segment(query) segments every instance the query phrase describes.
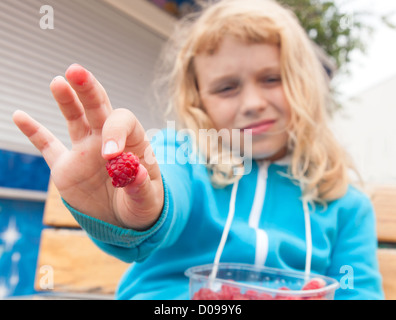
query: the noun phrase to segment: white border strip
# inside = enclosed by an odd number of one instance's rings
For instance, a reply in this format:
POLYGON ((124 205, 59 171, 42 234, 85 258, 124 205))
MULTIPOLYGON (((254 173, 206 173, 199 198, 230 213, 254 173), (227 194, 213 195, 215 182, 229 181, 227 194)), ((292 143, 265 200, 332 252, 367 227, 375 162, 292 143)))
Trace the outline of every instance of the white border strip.
POLYGON ((48 196, 47 192, 35 191, 25 190, 21 189, 5 188, 0 187, 0 198, 3 199, 23 200, 45 202, 48 196))

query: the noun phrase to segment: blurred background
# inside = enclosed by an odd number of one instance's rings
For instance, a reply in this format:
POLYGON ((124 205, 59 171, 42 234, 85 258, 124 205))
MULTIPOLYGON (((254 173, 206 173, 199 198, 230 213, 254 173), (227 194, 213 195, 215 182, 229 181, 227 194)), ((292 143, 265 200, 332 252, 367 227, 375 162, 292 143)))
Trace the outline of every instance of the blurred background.
MULTIPOLYGON (((161 49, 178 19, 198 8, 193 0, 2 0, 0 4, 0 298, 27 296, 37 293, 34 285, 41 235, 44 228, 43 218, 48 192, 50 172, 42 158, 25 137, 17 129, 10 118, 16 109, 24 110, 47 127, 68 146, 70 146, 66 125, 49 91, 49 84, 55 76, 62 75, 70 64, 79 63, 93 72, 107 90, 114 107, 129 108, 136 114, 146 129, 160 128, 163 124, 160 112, 153 110, 150 84, 154 75, 154 67, 161 49)), ((366 183, 396 185, 396 127, 394 123, 396 119, 396 0, 279 0, 296 13, 310 37, 315 42, 324 66, 331 78, 336 103, 331 111, 333 130, 351 154, 366 183)))

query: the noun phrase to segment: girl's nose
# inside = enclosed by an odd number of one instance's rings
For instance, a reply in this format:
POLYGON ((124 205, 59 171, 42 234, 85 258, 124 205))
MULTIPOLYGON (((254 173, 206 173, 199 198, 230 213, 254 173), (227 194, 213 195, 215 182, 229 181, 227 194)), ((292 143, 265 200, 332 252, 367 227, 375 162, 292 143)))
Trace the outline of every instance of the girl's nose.
POLYGON ((245 116, 250 117, 258 115, 264 111, 268 107, 268 102, 265 96, 264 89, 256 85, 252 84, 250 85, 246 85, 243 89, 241 103, 241 111, 245 116))

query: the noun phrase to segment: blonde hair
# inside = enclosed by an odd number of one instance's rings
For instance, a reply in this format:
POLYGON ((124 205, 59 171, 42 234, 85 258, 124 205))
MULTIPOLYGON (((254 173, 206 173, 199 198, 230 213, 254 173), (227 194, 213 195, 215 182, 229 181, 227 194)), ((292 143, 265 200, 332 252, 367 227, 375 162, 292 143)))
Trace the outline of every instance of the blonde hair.
MULTIPOLYGON (((291 121, 289 131, 289 147, 292 152, 292 160, 288 175, 302 186, 303 194, 310 201, 329 201, 339 198, 345 194, 349 184, 348 167, 352 167, 345 152, 337 142, 327 124, 327 107, 332 101, 330 96, 328 79, 311 42, 295 15, 290 10, 271 0, 220 0, 210 4, 197 13, 190 14, 180 21, 164 52, 161 71, 164 76, 158 78, 157 87, 165 89, 160 96, 163 103, 165 94, 168 105, 168 111, 172 110, 177 118, 179 127, 193 130, 198 138, 198 129, 210 129, 214 127, 201 105, 194 65, 194 57, 201 53, 215 53, 225 35, 231 35, 249 43, 267 43, 277 45, 281 48, 281 73, 283 88, 291 110, 291 121)), ((230 173, 232 166, 208 164, 214 186, 225 187, 241 177, 230 173)), ((210 157, 209 150, 199 150, 210 157)))

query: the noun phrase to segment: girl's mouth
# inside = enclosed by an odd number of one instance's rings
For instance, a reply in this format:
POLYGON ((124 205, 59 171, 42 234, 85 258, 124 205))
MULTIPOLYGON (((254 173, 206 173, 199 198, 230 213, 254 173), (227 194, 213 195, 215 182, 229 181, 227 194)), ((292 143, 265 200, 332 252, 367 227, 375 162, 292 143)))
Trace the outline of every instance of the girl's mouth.
POLYGON ((240 130, 247 134, 256 135, 269 131, 274 124, 275 124, 276 120, 267 120, 254 124, 250 125, 240 130))

